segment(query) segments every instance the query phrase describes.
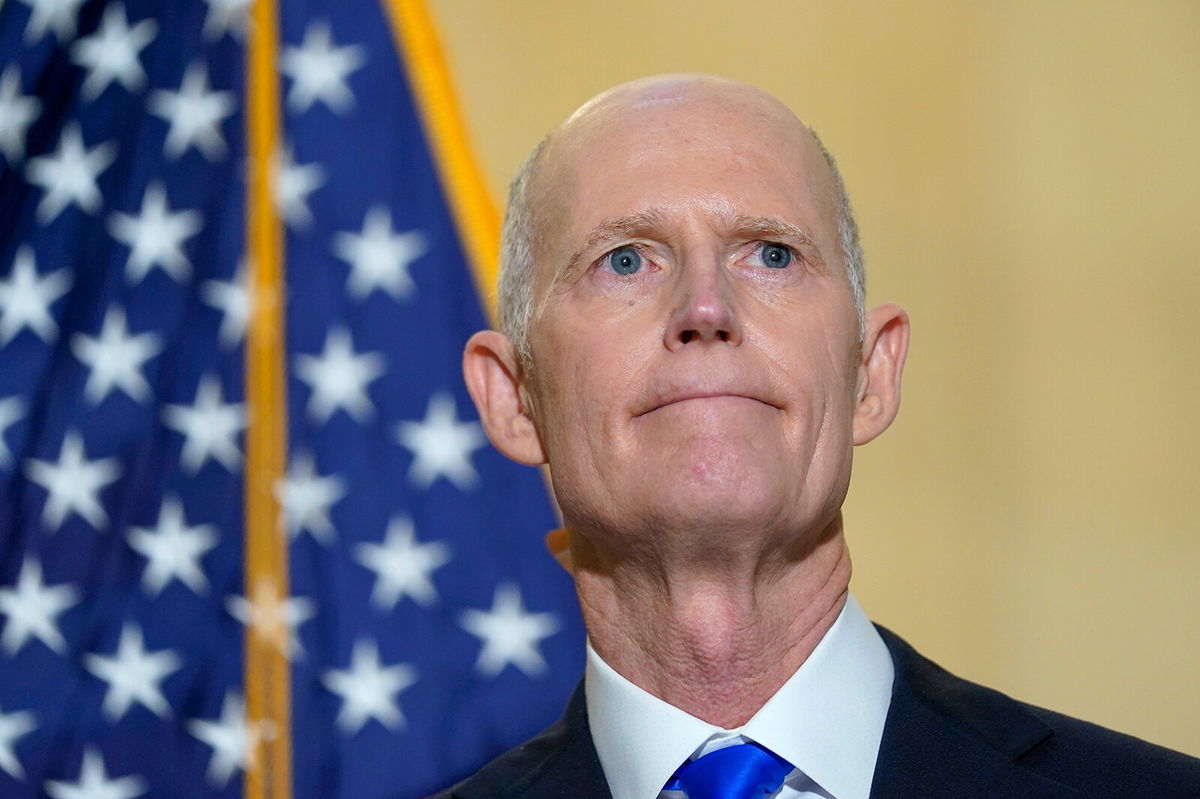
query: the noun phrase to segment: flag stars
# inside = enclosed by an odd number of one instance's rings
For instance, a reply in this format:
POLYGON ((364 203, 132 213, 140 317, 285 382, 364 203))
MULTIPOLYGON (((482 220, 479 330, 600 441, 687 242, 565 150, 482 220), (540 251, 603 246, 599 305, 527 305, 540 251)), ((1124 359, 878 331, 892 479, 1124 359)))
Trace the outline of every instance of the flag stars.
POLYGON ((100 208, 102 196, 97 184, 99 175, 113 163, 117 154, 116 144, 109 140, 89 149, 85 147, 80 126, 76 121, 64 127, 55 154, 30 158, 26 172, 28 181, 46 192, 37 207, 37 219, 42 225, 50 224, 68 205, 75 204, 88 213, 94 213, 100 208))
POLYGON ((396 730, 405 727, 405 718, 395 699, 396 695, 413 685, 417 680, 416 671, 408 664, 383 665, 376 644, 372 641, 360 638, 354 645, 349 668, 342 670, 328 670, 321 676, 322 683, 343 700, 336 723, 345 735, 354 735, 372 718, 389 729, 396 730))
POLYGON ((449 548, 441 542, 419 543, 416 539, 413 524, 408 518, 398 517, 391 520, 383 544, 359 543, 355 548, 354 558, 377 575, 370 601, 374 606, 386 612, 391 611, 402 597, 409 597, 420 606, 429 607, 439 599, 431 579, 432 573, 450 561, 449 548))
POLYGON ((7 279, 0 281, 0 348, 6 345, 27 327, 47 344, 52 343, 58 336, 58 326, 50 312, 50 306, 67 292, 72 282, 70 272, 66 269, 57 270, 42 277, 38 276, 33 250, 27 245, 22 245, 18 250, 14 259, 12 272, 7 279))
POLYGON ((0 75, 0 155, 4 156, 11 165, 23 158, 25 150, 25 139, 29 127, 41 112, 42 103, 37 97, 22 95, 20 69, 15 65, 8 65, 0 75))
POLYGON ((317 163, 303 165, 296 163, 291 147, 283 147, 275 155, 273 167, 273 186, 275 202, 284 221, 292 229, 306 229, 313 219, 308 204, 309 195, 324 184, 327 179, 324 169, 317 163))
POLYGON ((23 563, 14 587, 0 588, 0 611, 7 619, 3 632, 0 636, 0 644, 9 656, 15 656, 30 638, 35 638, 60 655, 65 654, 66 643, 58 628, 58 616, 79 602, 80 593, 77 587, 71 584, 48 585, 44 582, 41 564, 33 557, 27 557, 23 563))
POLYGON ((232 91, 210 91, 206 66, 199 62, 193 62, 186 68, 179 91, 157 90, 151 94, 148 104, 150 112, 168 121, 170 125, 163 149, 170 158, 179 158, 190 146, 198 149, 208 161, 214 162, 225 155, 227 147, 220 130, 221 123, 234 112, 236 105, 232 91))
POLYGON ((222 319, 218 334, 218 340, 223 348, 231 349, 237 346, 244 338, 251 310, 251 297, 247 282, 245 262, 239 264, 237 273, 231 281, 205 280, 200 287, 200 297, 204 303, 222 312, 222 319))
POLYGON ((446 478, 461 490, 468 490, 477 483, 478 475, 471 462, 470 454, 484 445, 486 440, 477 422, 458 422, 454 399, 449 393, 439 392, 430 397, 424 420, 419 422, 400 422, 396 428, 396 440, 413 453, 414 459, 408 473, 408 480, 418 487, 428 488, 440 477, 446 478))
POLYGON ((203 29, 203 33, 207 41, 211 42, 219 40, 227 31, 239 42, 244 41, 245 35, 249 20, 249 11, 251 0, 205 0, 208 6, 203 29))
POLYGON ((81 87, 81 94, 87 100, 93 100, 100 96, 108 86, 117 81, 130 92, 140 91, 146 83, 146 74, 139 61, 139 54, 155 37, 158 25, 151 19, 145 19, 130 27, 123 3, 118 2, 106 8, 99 27, 95 33, 76 42, 71 49, 71 57, 75 64, 89 71, 81 87))
POLYGON ((164 497, 155 528, 131 528, 129 532, 129 545, 147 559, 142 581, 143 587, 150 596, 157 596, 172 580, 178 580, 198 595, 208 591, 208 583, 200 563, 201 558, 217 545, 218 536, 214 525, 187 525, 180 499, 175 496, 164 497))
POLYGON ((27 45, 35 44, 50 30, 62 43, 73 37, 76 31, 76 25, 79 9, 85 0, 21 0, 32 9, 24 34, 24 40, 27 45))
POLYGON ((72 337, 71 348, 77 359, 91 370, 85 386, 85 395, 92 404, 97 405, 115 390, 120 390, 136 402, 145 403, 151 398, 151 390, 141 371, 147 361, 161 352, 162 344, 158 335, 152 332, 133 335, 128 330, 124 311, 114 306, 107 310, 100 334, 93 337, 79 332, 72 337))
POLYGON ((519 588, 511 583, 500 583, 495 592, 492 608, 487 611, 469 609, 461 615, 461 625, 484 643, 476 664, 477 671, 488 677, 495 677, 510 663, 529 676, 538 676, 546 671, 547 665, 538 648, 541 641, 557 632, 560 626, 553 613, 532 613, 525 611, 519 588))
POLYGON ((258 640, 274 647, 290 661, 294 652, 303 655, 303 649, 296 638, 296 631, 299 626, 314 617, 316 613, 314 602, 308 598, 285 596, 274 582, 267 578, 257 582, 251 589, 249 597, 229 597, 226 603, 227 610, 237 620, 251 629, 258 640))
POLYGON ((43 523, 53 531, 57 531, 71 514, 77 514, 97 530, 108 524, 108 518, 99 500, 100 491, 119 478, 121 470, 115 457, 87 461, 82 436, 72 429, 65 434, 57 463, 35 459, 26 460, 26 475, 47 490, 48 497, 42 513, 43 523))
POLYGON ((12 452, 4 438, 9 428, 18 422, 25 413, 25 405, 20 396, 11 396, 0 399, 0 467, 7 467, 13 462, 12 452))
POLYGON ((162 692, 161 683, 182 666, 182 660, 173 649, 150 652, 145 648, 141 629, 136 624, 128 623, 123 626, 116 653, 110 657, 90 653, 84 660, 84 665, 92 674, 109 684, 101 709, 112 723, 118 722, 136 703, 144 706, 162 719, 170 715, 170 707, 162 692))
POLYGON ((344 328, 336 327, 328 331, 322 354, 318 356, 303 354, 295 356, 296 375, 311 388, 311 394, 308 405, 309 416, 320 425, 326 422, 337 409, 342 409, 360 424, 367 421, 375 410, 367 394, 367 385, 385 372, 384 357, 378 353, 355 353, 350 333, 344 328))
POLYGON ((25 773, 15 753, 15 742, 37 728, 34 715, 27 711, 20 711, 6 714, 0 709, 0 769, 13 778, 19 780, 25 780, 25 773))
POLYGON ((234 691, 229 691, 224 698, 219 719, 215 721, 192 719, 187 722, 187 728, 192 735, 213 749, 206 776, 210 785, 216 788, 224 788, 236 769, 245 771, 255 765, 258 746, 264 735, 264 722, 247 722, 245 705, 241 695, 234 691))
POLYGON ((333 43, 328 22, 312 22, 307 27, 300 47, 288 45, 283 53, 281 69, 293 82, 286 101, 293 112, 304 112, 318 101, 340 116, 354 105, 354 97, 347 84, 348 76, 365 62, 364 48, 357 45, 338 47, 333 43))
POLYGON ((184 241, 202 229, 201 214, 195 210, 171 211, 165 189, 161 183, 153 182, 146 188, 139 213, 135 216, 115 211, 109 218, 109 230, 113 237, 131 249, 126 266, 126 282, 136 285, 141 282, 153 268, 160 268, 178 283, 190 278, 191 265, 183 252, 184 241))
POLYGON ((368 210, 360 233, 342 232, 335 235, 333 245, 334 254, 352 267, 348 283, 348 293, 355 299, 362 300, 376 289, 381 289, 397 300, 405 298, 412 292, 414 285, 409 273, 410 265, 429 249, 425 237, 419 230, 397 233, 393 231, 390 212, 385 206, 377 205, 368 210))
POLYGON ((294 457, 289 467, 287 475, 275 486, 275 494, 282 506, 286 528, 290 537, 294 539, 307 530, 318 543, 327 544, 333 541, 334 530, 329 515, 331 507, 347 493, 347 488, 343 480, 336 476, 321 477, 317 472, 314 460, 310 454, 301 453, 294 457))
POLYGON ((85 751, 78 781, 72 783, 50 780, 45 783, 45 791, 53 799, 134 799, 146 793, 148 786, 144 778, 138 774, 109 780, 101 753, 92 747, 88 747, 85 751))
POLYGON ((181 463, 188 474, 195 475, 208 460, 215 460, 231 473, 239 468, 242 457, 236 439, 247 423, 244 403, 223 403, 220 383, 213 374, 205 374, 200 379, 193 405, 167 404, 163 411, 163 420, 167 426, 186 437, 181 455, 181 463))

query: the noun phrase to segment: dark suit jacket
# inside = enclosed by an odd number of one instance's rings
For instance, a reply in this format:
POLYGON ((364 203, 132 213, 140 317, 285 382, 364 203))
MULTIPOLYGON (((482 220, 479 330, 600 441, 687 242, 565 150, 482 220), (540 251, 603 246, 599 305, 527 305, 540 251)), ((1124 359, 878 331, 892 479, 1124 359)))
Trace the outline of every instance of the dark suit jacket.
MULTIPOLYGON (((955 677, 919 654, 892 632, 879 628, 895 663, 895 679, 871 791, 871 799, 1005 799, 1095 798, 1200 799, 1200 761, 1104 728, 1019 702, 997 692, 955 677)), ((475 775, 434 799, 612 799, 590 735, 582 686, 574 694, 562 719, 537 737, 497 759, 475 775)))

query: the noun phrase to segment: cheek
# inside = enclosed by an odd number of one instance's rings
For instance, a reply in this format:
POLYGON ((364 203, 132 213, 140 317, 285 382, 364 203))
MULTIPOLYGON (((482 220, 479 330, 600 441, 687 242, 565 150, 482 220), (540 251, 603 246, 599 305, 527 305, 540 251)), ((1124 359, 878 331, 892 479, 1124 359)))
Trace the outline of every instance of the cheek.
POLYGON ((850 339, 840 335, 837 325, 826 327, 814 319, 813 324, 781 326, 772 334, 758 330, 748 333, 763 353, 783 396, 787 398, 792 419, 787 433, 792 446, 812 453, 817 460, 838 456, 838 451, 850 441, 857 359, 850 339))
POLYGON ((612 386, 617 382, 621 363, 614 363, 613 353, 603 346, 603 337, 594 331, 568 330, 559 335, 547 334, 535 350, 535 388, 537 396, 537 413, 541 431, 554 456, 568 456, 577 449, 580 439, 593 436, 608 404, 612 398, 612 386), (544 357, 538 358, 539 353, 547 353, 544 357))

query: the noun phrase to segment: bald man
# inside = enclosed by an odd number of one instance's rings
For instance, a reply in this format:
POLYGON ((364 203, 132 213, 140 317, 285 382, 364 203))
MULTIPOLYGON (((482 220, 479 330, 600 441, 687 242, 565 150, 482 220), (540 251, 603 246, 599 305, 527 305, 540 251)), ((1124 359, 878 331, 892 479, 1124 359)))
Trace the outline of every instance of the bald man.
POLYGON ((574 575, 589 636, 586 676, 561 722, 443 795, 457 797, 750 798, 1200 796, 1200 765, 1190 758, 1016 701, 949 675, 887 631, 873 627, 848 591, 851 570, 840 510, 850 480, 852 449, 884 432, 897 413, 909 331, 908 316, 894 304, 865 310, 863 266, 854 220, 833 161, 809 129, 776 99, 750 86, 713 77, 676 74, 618 86, 584 105, 535 149, 514 184, 504 231, 500 301, 501 331, 480 331, 466 345, 465 378, 491 442, 508 457, 529 465, 548 464, 566 529, 561 556, 574 575))

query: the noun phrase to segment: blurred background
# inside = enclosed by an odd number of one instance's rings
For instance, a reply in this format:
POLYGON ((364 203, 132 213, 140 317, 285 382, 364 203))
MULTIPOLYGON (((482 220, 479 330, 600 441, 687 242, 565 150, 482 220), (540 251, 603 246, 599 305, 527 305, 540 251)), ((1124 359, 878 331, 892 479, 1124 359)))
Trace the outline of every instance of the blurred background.
POLYGON ((913 330, 901 416, 888 434, 859 451, 846 517, 855 568, 854 589, 868 613, 949 669, 1017 696, 1200 756, 1200 469, 1200 313, 1200 4, 1192 2, 761 2, 459 2, 435 0, 429 5, 440 25, 475 147, 498 200, 527 150, 591 94, 632 77, 664 71, 705 71, 749 81, 777 95, 816 129, 837 157, 854 203, 867 255, 870 303, 897 301, 911 313, 913 330))
POLYGON ((952 671, 1026 699, 1200 756, 1200 478, 1191 461, 1200 450, 1200 275, 1200 4, 1089 2, 551 2, 547 0, 0 0, 0 795, 20 799, 69 793, 277 799, 397 799, 430 795, 554 720, 582 671, 582 632, 570 581, 541 545, 555 519, 539 472, 511 464, 486 445, 460 377, 459 352, 488 316, 473 281, 495 257, 496 201, 530 147, 585 99, 613 84, 652 72, 696 70, 733 76, 772 91, 817 129, 840 162, 865 240, 871 303, 900 302, 913 318, 903 411, 888 435, 860 450, 846 515, 858 596, 867 612, 952 671), (453 81, 446 84, 435 37, 440 32, 453 81), (454 87, 470 142, 456 123, 454 87))

